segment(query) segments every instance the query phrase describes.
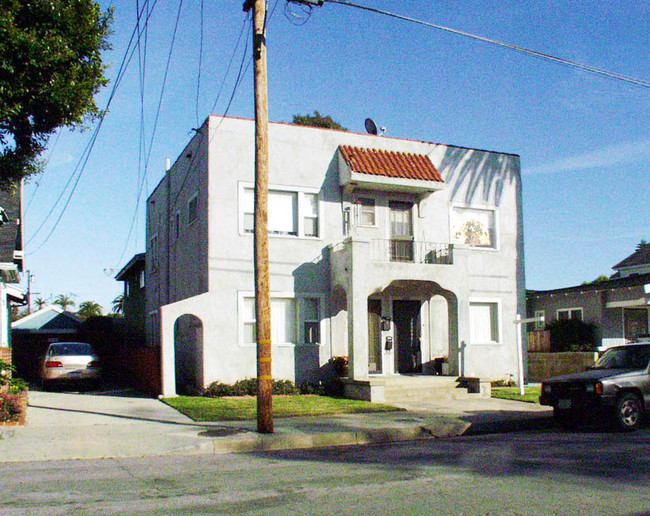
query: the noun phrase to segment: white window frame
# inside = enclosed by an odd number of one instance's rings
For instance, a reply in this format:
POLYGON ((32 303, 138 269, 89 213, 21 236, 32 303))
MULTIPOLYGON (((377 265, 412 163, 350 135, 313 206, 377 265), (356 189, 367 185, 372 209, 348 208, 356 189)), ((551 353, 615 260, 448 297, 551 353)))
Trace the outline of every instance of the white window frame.
POLYGON ((491 206, 478 206, 462 204, 452 204, 450 207, 450 241, 455 244, 460 245, 467 245, 469 249, 481 251, 498 251, 500 247, 499 218, 498 208, 491 206), (457 214, 463 211, 488 212, 492 214, 493 225, 493 229, 491 237, 492 241, 492 245, 476 245, 468 244, 456 238, 456 234, 460 231, 457 225, 457 214))
MULTIPOLYGON (((296 218, 297 234, 295 235, 289 234, 269 233, 269 238, 310 239, 321 239, 322 232, 323 210, 323 203, 320 197, 320 191, 316 188, 304 188, 269 185, 269 192, 283 192, 296 194, 296 208, 297 212, 294 214, 296 218), (305 218, 316 219, 317 236, 305 235, 305 218), (312 215, 307 212, 308 202, 306 195, 315 195, 317 200, 317 215, 312 215)), ((239 235, 252 235, 253 231, 245 229, 245 215, 253 213, 244 211, 244 196, 246 191, 250 191, 254 189, 254 183, 240 182, 238 190, 238 213, 239 235)))
POLYGON ((299 329, 299 343, 306 345, 321 345, 323 338, 323 319, 322 314, 323 296, 316 294, 302 294, 297 297, 297 314, 299 329), (317 319, 306 319, 303 313, 306 300, 315 300, 317 303, 317 319), (318 342, 307 342, 305 331, 305 325, 308 323, 317 323, 318 327, 318 342))
POLYGON ((501 299, 497 298, 470 298, 469 303, 469 313, 470 335, 470 345, 500 345, 503 341, 503 323, 501 299), (495 305, 496 326, 497 338, 496 340, 491 339, 486 342, 476 342, 471 339, 473 321, 472 320, 472 311, 471 309, 472 305, 495 305))
POLYGON ((377 227, 377 202, 376 198, 368 196, 361 196, 361 195, 357 197, 355 205, 356 209, 357 226, 364 227, 377 227), (372 212, 373 224, 363 224, 363 218, 364 208, 368 209, 368 208, 372 207, 372 212), (369 201, 373 204, 368 203, 364 203, 363 201, 369 201))
MULTIPOLYGON (((292 292, 273 292, 269 294, 271 302, 275 299, 291 299, 294 303, 294 334, 297 342, 277 342, 272 338, 272 347, 308 345, 323 345, 323 340, 325 333, 323 313, 325 295, 318 293, 302 293, 296 294, 292 292), (319 337, 320 343, 306 344, 304 336, 304 327, 302 315, 303 307, 303 299, 318 299, 319 337)), ((255 295, 254 291, 238 291, 238 342, 241 347, 252 347, 256 346, 256 342, 250 343, 244 342, 244 324, 256 324, 256 320, 247 318, 244 304, 246 299, 254 299, 255 295)))
POLYGON ((562 308, 556 310, 556 320, 572 320, 576 318, 571 316, 572 312, 579 312, 580 315, 579 320, 584 322, 584 311, 583 307, 572 307, 568 308, 562 308), (566 313, 570 316, 566 319, 560 319, 560 313, 566 313))
MULTIPOLYGON (((544 329, 546 325, 546 320, 542 320, 544 321, 535 321, 534 324, 534 329, 537 330, 544 330, 544 329)), ((534 318, 537 319, 541 317, 547 318, 546 317, 546 311, 544 310, 535 310, 534 313, 534 318)))

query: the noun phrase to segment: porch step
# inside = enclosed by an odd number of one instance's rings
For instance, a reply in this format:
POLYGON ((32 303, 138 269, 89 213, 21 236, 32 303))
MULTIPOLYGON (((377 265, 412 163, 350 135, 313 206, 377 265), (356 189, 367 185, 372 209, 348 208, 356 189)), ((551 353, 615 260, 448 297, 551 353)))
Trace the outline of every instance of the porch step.
POLYGON ((371 385, 378 385, 383 384, 384 398, 387 403, 420 401, 424 402, 436 399, 470 399, 476 397, 490 397, 489 382, 481 382, 479 378, 467 378, 432 376, 402 376, 390 377, 379 380, 371 379, 371 385))

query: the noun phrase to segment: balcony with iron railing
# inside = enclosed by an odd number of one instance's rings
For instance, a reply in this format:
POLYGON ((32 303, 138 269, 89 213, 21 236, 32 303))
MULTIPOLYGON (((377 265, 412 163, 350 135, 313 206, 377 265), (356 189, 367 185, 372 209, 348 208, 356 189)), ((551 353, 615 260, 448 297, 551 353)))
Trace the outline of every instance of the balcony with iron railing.
POLYGON ((373 239, 371 259, 377 261, 423 264, 453 265, 453 244, 397 239, 373 239))

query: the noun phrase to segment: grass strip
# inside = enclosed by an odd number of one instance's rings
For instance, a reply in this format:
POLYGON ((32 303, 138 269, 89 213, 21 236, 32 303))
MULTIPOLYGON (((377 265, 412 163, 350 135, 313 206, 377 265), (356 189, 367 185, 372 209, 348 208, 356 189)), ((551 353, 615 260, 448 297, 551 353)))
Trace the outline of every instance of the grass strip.
MULTIPOLYGON (((397 411, 402 409, 388 405, 363 401, 312 395, 297 395, 293 396, 273 396, 273 417, 292 417, 360 413, 397 411)), ((257 400, 253 397, 231 397, 217 398, 180 396, 172 398, 164 398, 164 402, 195 421, 206 422, 254 420, 257 416, 257 400)))
POLYGON ((501 399, 520 401, 532 403, 539 403, 539 398, 542 387, 536 386, 534 387, 525 387, 525 394, 521 397, 518 387, 492 387, 491 397, 501 399))

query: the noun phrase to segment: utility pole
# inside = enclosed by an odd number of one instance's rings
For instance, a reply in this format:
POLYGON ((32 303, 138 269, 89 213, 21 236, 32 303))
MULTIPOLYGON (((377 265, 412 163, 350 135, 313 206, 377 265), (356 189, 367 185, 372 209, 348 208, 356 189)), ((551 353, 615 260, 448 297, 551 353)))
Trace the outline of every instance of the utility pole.
POLYGON ((257 432, 262 433, 273 433, 272 381, 271 366, 271 343, 269 267, 268 244, 268 98, 265 30, 266 26, 266 0, 246 0, 243 9, 247 12, 253 9, 253 47, 254 69, 255 121, 255 180, 254 255, 256 310, 257 366, 257 432))

